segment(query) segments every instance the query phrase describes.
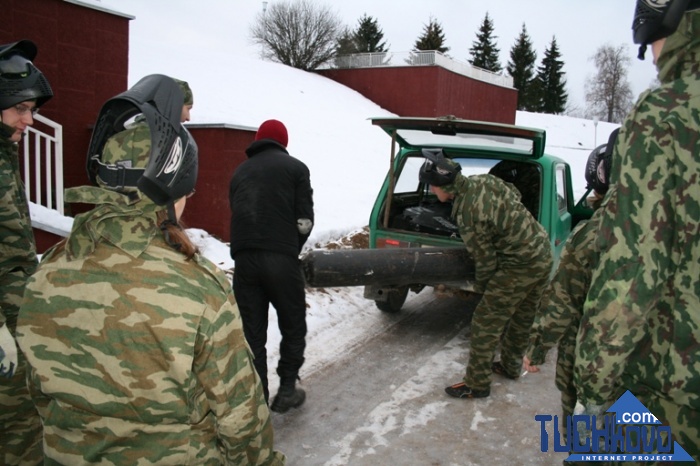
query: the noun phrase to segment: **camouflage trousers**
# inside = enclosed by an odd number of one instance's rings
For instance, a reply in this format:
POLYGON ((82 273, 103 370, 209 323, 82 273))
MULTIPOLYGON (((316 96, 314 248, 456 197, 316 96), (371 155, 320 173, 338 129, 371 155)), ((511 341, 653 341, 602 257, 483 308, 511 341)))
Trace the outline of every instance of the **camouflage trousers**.
POLYGON ((12 379, 0 378, 0 439, 0 465, 36 465, 43 464, 42 427, 38 413, 29 395, 26 383, 26 375, 27 365, 25 356, 20 352, 18 356, 18 367, 12 379))
MULTIPOLYGON (((14 375, 11 379, 0 377, 0 465, 34 465, 43 464, 43 430, 39 415, 30 397, 26 382, 27 370, 27 362, 22 352, 18 350, 18 365, 14 375)), ((8 275, 0 287, 0 305, 7 319, 6 324, 14 337, 18 310, 23 295, 23 291, 26 278, 15 283, 8 282, 8 275)))
POLYGON ((469 360, 464 380, 467 386, 479 390, 490 389, 492 374, 491 365, 500 341, 501 347, 500 358, 506 372, 518 377, 522 368, 522 358, 529 342, 529 331, 539 307, 543 293, 548 282, 552 265, 551 254, 528 269, 499 269, 488 282, 485 293, 475 310, 471 325, 471 342, 469 360))

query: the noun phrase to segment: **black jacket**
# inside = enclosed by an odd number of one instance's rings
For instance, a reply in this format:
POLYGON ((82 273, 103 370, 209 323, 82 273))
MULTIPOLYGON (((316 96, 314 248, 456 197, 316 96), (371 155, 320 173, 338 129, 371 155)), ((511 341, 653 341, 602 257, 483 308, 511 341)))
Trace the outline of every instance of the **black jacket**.
POLYGON ((230 243, 231 257, 235 260, 235 252, 246 249, 258 249, 274 251, 295 256, 299 254, 310 233, 302 235, 297 228, 297 219, 308 219, 314 221, 312 191, 308 167, 302 162, 291 156, 283 146, 270 139, 263 139, 252 143, 245 151, 249 158, 236 169, 230 182, 229 197, 231 212, 230 243))

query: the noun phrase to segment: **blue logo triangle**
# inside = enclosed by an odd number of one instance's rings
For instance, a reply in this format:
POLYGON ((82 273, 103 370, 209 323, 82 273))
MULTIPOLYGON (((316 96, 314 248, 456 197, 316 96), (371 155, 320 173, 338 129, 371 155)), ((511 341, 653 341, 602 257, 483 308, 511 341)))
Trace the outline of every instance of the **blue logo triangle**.
POLYGON ((688 454, 681 446, 677 441, 675 441, 673 451, 673 461, 695 461, 695 459, 688 454))
POLYGON ((615 422, 618 424, 644 425, 655 424, 662 424, 629 390, 627 390, 606 412, 615 414, 615 422))

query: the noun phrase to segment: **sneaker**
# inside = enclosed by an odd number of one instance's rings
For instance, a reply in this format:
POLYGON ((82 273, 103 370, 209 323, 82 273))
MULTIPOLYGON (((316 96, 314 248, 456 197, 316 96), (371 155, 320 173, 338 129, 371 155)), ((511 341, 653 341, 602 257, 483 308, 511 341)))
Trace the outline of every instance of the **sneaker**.
POLYGON ((294 387, 292 390, 285 390, 282 387, 273 401, 270 409, 278 413, 284 413, 293 408, 297 408, 303 404, 305 400, 305 392, 303 389, 294 387))
POLYGON ((514 376, 508 373, 507 372, 505 368, 501 363, 500 361, 495 361, 497 362, 493 362, 491 367, 492 371, 492 372, 505 377, 512 380, 515 380, 519 378, 519 374, 514 376))
POLYGON ((488 397, 490 394, 490 389, 480 390, 475 390, 470 387, 466 386, 464 382, 460 382, 445 388, 445 392, 449 395, 453 397, 460 398, 479 398, 488 397))

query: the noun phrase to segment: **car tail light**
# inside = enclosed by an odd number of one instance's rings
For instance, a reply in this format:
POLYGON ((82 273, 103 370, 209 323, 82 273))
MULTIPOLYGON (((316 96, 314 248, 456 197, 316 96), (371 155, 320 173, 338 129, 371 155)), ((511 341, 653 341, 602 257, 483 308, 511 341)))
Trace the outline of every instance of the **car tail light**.
POLYGON ((400 241, 395 239, 387 238, 378 238, 376 241, 376 248, 403 248, 410 247, 410 242, 400 241))

